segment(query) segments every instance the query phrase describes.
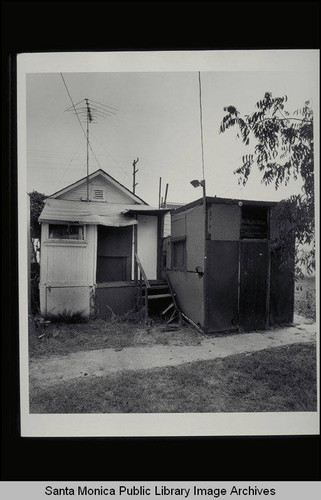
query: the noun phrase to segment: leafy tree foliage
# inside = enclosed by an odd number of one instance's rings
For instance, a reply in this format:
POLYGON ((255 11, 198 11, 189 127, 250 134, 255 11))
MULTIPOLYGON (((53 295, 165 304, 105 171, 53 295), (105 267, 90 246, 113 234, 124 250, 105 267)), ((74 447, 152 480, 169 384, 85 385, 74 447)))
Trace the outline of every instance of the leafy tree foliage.
POLYGON ((234 106, 224 107, 226 114, 223 118, 220 127, 221 134, 232 127, 237 127, 237 136, 247 146, 252 147, 252 153, 242 157, 242 165, 233 172, 239 176, 238 183, 245 186, 253 169, 256 165, 262 174, 261 182, 267 185, 274 185, 277 190, 282 185, 287 185, 290 179, 302 179, 302 193, 281 202, 278 207, 278 216, 282 230, 280 238, 272 242, 275 248, 283 249, 291 247, 290 243, 295 238, 297 247, 303 245, 309 247, 309 251, 299 254, 297 251, 295 256, 298 273, 303 264, 309 273, 314 269, 315 263, 314 234, 314 153, 313 130, 313 113, 309 101, 305 102, 304 106, 291 114, 286 108, 287 96, 279 97, 273 97, 270 92, 266 92, 263 98, 256 103, 255 110, 250 114, 242 116, 234 106))
POLYGON ((47 196, 34 190, 29 194, 30 198, 30 226, 31 238, 33 239, 37 238, 40 239, 41 235, 41 229, 39 224, 38 219, 42 211, 44 204, 44 200, 47 196))

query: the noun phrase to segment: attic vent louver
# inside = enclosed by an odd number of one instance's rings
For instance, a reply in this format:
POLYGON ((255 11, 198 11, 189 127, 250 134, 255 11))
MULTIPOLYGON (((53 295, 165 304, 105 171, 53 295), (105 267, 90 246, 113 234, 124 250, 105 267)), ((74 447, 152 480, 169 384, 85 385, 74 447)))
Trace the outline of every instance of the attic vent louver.
POLYGON ((104 198, 104 194, 103 189, 94 189, 94 199, 98 199, 103 200, 104 198))

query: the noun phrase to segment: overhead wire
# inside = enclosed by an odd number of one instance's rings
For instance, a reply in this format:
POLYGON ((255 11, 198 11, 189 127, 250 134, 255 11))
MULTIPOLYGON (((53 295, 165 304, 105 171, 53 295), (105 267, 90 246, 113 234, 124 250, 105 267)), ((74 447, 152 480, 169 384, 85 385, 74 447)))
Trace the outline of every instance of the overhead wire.
POLYGON ((57 186, 59 186, 63 179, 68 169, 73 161, 79 150, 81 145, 81 142, 79 142, 77 149, 73 155, 71 160, 70 160, 61 177, 56 185, 57 186))

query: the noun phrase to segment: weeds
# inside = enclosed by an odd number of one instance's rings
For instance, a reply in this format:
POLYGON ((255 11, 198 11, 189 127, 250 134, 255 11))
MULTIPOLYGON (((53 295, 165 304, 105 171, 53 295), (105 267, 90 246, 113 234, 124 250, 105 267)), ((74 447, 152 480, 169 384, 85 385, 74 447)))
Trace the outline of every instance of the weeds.
POLYGON ((46 315, 45 318, 46 320, 51 322, 52 323, 61 323, 72 324, 87 323, 88 321, 88 317, 81 311, 75 312, 65 309, 63 312, 56 315, 46 315))

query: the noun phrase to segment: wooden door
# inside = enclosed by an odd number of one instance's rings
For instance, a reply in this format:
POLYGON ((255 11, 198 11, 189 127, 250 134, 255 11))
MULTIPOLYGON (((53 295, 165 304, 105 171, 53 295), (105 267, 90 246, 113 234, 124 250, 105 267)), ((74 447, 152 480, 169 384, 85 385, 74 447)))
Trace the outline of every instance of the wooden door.
POLYGON ((239 259, 239 241, 217 241, 207 241, 207 292, 205 298, 205 306, 207 313, 207 330, 210 332, 232 330, 238 327, 238 281, 239 259))
POLYGON ((240 279, 239 302, 239 312, 240 316, 239 321, 240 325, 244 330, 263 329, 267 326, 268 320, 268 307, 269 271, 269 249, 267 241, 248 240, 240 242, 240 279))

